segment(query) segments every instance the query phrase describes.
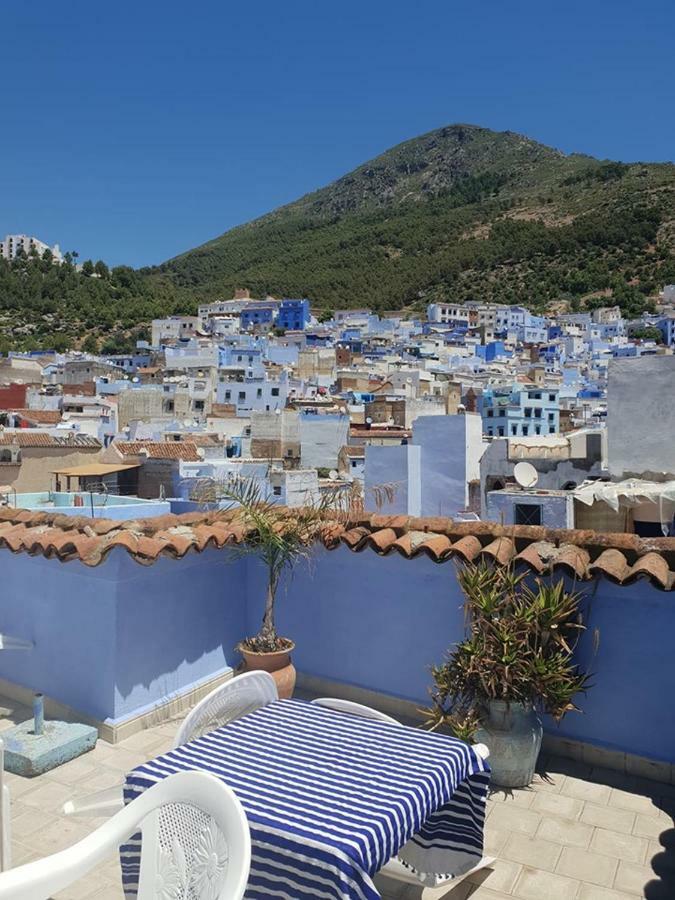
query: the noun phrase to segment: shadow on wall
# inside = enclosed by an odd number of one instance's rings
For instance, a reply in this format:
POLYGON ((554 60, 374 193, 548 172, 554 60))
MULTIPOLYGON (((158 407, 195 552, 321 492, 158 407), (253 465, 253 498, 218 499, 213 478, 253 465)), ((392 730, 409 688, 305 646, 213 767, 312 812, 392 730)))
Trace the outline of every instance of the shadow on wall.
POLYGON ((122 716, 146 704, 168 696, 194 682, 212 677, 237 662, 235 647, 244 635, 246 598, 245 565, 242 559, 227 559, 223 551, 207 551, 177 561, 162 558, 150 567, 141 566, 125 554, 120 561, 117 604, 115 690, 115 717, 122 716))

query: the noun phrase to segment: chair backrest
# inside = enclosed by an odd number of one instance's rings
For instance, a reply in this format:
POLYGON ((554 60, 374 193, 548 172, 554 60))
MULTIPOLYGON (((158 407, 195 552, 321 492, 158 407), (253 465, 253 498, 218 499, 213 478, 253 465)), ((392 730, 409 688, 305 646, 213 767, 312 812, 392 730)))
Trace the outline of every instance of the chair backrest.
POLYGON ((338 698, 317 698, 311 701, 313 704, 341 712, 372 719, 400 726, 400 722, 384 713, 365 705, 351 701, 345 700, 338 698))
POLYGON ((204 697, 191 711, 181 725, 174 741, 173 747, 180 746, 214 729, 278 699, 276 683, 269 673, 262 671, 252 671, 237 676, 224 683, 204 697))
POLYGON ((91 834, 66 850, 9 871, 0 875, 0 900, 45 900, 80 879, 140 830, 142 839, 138 900, 155 900, 159 897, 175 900, 241 900, 247 885, 251 852, 250 835, 245 813, 233 791, 213 775, 203 772, 182 772, 168 777, 150 788, 91 834))

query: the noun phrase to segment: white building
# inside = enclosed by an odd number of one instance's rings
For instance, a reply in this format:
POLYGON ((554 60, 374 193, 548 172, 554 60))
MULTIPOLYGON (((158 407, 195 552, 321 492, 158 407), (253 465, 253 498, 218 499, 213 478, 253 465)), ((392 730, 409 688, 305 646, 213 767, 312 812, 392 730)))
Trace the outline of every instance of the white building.
POLYGON ((22 251, 28 256, 34 249, 41 258, 46 250, 50 250, 53 256, 55 262, 62 262, 63 258, 58 243, 51 247, 47 244, 34 237, 23 234, 7 235, 0 243, 0 257, 10 260, 15 258, 22 251))

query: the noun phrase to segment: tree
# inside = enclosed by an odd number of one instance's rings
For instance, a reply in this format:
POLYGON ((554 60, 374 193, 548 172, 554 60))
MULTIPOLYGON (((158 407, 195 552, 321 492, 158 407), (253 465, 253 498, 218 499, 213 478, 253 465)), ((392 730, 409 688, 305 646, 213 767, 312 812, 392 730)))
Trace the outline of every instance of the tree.
POLYGON ((90 333, 84 340, 82 344, 82 349, 84 352, 96 355, 98 352, 98 340, 90 333))
POLYGON ((94 269, 96 273, 100 277, 104 279, 108 279, 110 274, 108 267, 103 261, 99 259, 94 265, 94 269))
POLYGON ((652 326, 646 326, 631 330, 630 334, 634 339, 653 341, 659 344, 663 342, 663 335, 659 328, 652 326))
POLYGON ((82 265, 82 274, 89 277, 93 275, 95 270, 93 262, 90 260, 85 260, 82 265))

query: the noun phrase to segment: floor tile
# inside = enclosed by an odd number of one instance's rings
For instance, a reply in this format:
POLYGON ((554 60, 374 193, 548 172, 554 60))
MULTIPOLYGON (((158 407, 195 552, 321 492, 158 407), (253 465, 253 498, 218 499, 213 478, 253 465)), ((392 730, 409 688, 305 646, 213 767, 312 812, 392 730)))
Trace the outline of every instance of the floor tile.
POLYGON ((666 821, 641 814, 635 815, 635 821, 633 829, 633 834, 647 838, 654 841, 658 841, 660 835, 666 831, 671 827, 666 821))
POLYGON ((586 802, 579 821, 590 825, 628 834, 633 833, 636 818, 636 814, 630 811, 608 806, 600 806, 586 802))
POLYGON ((576 878, 581 881, 602 886, 612 886, 618 864, 617 860, 599 853, 572 847, 564 847, 557 865, 556 871, 560 874, 576 878))
POLYGON ((490 867, 479 871, 467 876, 466 881, 473 884, 482 885, 492 890, 502 892, 509 893, 512 889, 523 867, 516 862, 500 858, 490 867))
POLYGON ((550 871, 554 871, 562 849, 562 845, 538 838, 532 838, 527 835, 514 833, 509 838, 501 854, 506 859, 518 863, 550 871))
POLYGON ((651 797, 633 793, 627 790, 612 788, 609 801, 609 805, 615 807, 632 811, 653 818, 661 819, 666 822, 670 821, 670 817, 658 806, 654 803, 651 797))
POLYGON ((613 887, 618 890, 642 896, 644 887, 648 883, 657 879, 657 877, 649 865, 641 866, 620 860, 615 877, 613 887))
POLYGON ((648 847, 648 843, 644 838, 620 833, 600 828, 595 829, 589 849, 602 853, 630 862, 641 864, 645 862, 648 847))
POLYGON ((500 804, 493 809, 489 823, 491 827, 499 828, 505 830, 534 835, 541 821, 540 815, 528 809, 524 809, 504 804, 500 804))
POLYGON ((534 777, 532 784, 530 785, 530 789, 536 792, 553 793, 560 793, 566 776, 559 774, 551 774, 549 775, 537 773, 534 777))
POLYGON ((566 778, 561 793, 566 796, 593 803, 597 805, 607 805, 611 794, 612 788, 604 784, 598 783, 593 783, 576 778, 566 778))
POLYGON ((580 888, 577 900, 636 900, 638 895, 621 892, 614 889, 583 883, 580 888))
POLYGON ((576 897, 580 883, 573 879, 536 869, 524 868, 513 890, 513 895, 524 900, 569 900, 576 897))
POLYGON ((532 805, 532 810, 547 815, 574 820, 578 819, 582 811, 584 804, 581 800, 565 796, 563 794, 539 793, 536 796, 532 805))
POLYGON ((542 821, 536 835, 537 837, 564 845, 585 849, 590 843, 594 827, 582 823, 569 820, 546 817, 542 821))

